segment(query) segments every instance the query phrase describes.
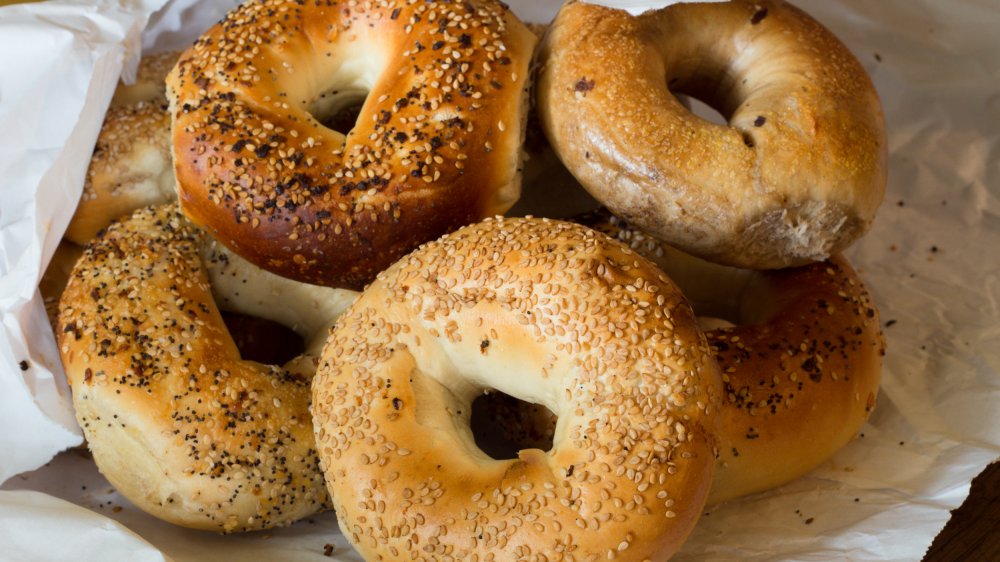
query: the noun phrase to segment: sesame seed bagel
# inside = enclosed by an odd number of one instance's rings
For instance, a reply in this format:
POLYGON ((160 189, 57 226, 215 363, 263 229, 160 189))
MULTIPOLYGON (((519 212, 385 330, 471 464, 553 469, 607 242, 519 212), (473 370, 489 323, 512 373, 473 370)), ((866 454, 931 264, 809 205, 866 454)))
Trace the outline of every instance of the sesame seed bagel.
POLYGON ((131 83, 120 81, 114 93, 110 106, 111 108, 133 106, 141 102, 166 103, 165 80, 167 75, 176 63, 180 54, 179 50, 159 53, 143 55, 137 68, 135 80, 131 83))
POLYGON ((83 194, 64 236, 76 244, 85 245, 113 221, 126 216, 142 207, 170 202, 177 197, 170 148, 170 120, 165 91, 165 77, 178 58, 180 52, 166 52, 142 57, 138 66, 136 80, 131 84, 119 82, 97 140, 84 184, 83 194))
POLYGON ((154 516, 182 526, 225 532, 256 530, 285 525, 328 506, 328 498, 318 464, 309 409, 311 380, 329 325, 356 295, 351 292, 302 284, 259 270, 214 242, 182 216, 174 205, 139 210, 125 222, 116 223, 88 247, 72 274, 60 303, 58 334, 61 356, 72 389, 75 411, 99 469, 123 496, 154 516), (218 306, 284 323, 299 332, 307 342, 306 352, 280 367, 242 360, 221 318, 218 306))
POLYGON ((689 256, 635 229, 604 211, 582 216, 579 220, 629 245, 633 250, 654 262, 678 284, 695 307, 709 343, 722 370, 725 392, 720 411, 719 462, 709 501, 714 503, 781 485, 816 468, 854 438, 874 408, 880 381, 884 344, 877 310, 863 283, 844 257, 836 254, 827 260, 801 267, 775 271, 751 271, 720 266, 689 256))
POLYGON ((105 117, 86 176, 82 196, 64 236, 75 244, 85 245, 95 238, 100 231, 119 218, 125 217, 141 207, 166 203, 177 198, 170 148, 170 116, 165 102, 143 101, 136 104, 110 108, 105 117))
POLYGON ((344 534, 366 559, 557 559, 568 551, 577 559, 616 557, 628 560, 664 560, 674 552, 694 526, 707 495, 714 467, 716 402, 721 388, 717 369, 685 299, 661 272, 623 245, 576 224, 536 219, 491 219, 430 242, 381 273, 338 322, 325 349, 314 383, 314 424, 325 475, 344 534), (523 449, 515 460, 493 460, 475 446, 469 426, 471 401, 489 388, 547 407, 559 416, 552 450, 523 449))
POLYGON ((542 49, 538 91, 539 111, 543 127, 563 162, 592 195, 617 214, 677 248, 714 262, 751 269, 783 268, 822 260, 844 248, 867 231, 884 196, 887 177, 887 144, 880 102, 868 74, 848 49, 819 23, 790 4, 771 0, 736 0, 719 3, 681 3, 635 16, 619 10, 577 2, 565 3, 549 31, 542 49), (694 116, 672 93, 688 94, 718 109, 729 123, 721 126, 694 116))
POLYGON ((361 2, 266 0, 248 2, 232 11, 185 52, 167 81, 173 116, 173 148, 182 209, 195 223, 206 226, 221 242, 260 267, 303 281, 358 288, 417 245, 482 217, 506 211, 519 197, 521 148, 526 114, 529 67, 537 39, 501 2, 490 0, 455 2, 361 2), (324 126, 322 121, 363 100, 359 117, 347 135, 324 126))

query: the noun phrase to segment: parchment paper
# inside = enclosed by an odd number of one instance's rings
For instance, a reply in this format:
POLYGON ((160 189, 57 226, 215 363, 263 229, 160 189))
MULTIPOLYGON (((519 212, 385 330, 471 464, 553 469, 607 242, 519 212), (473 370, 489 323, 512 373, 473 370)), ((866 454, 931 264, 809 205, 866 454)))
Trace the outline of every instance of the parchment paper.
MULTIPOLYGON (((1000 5, 991 0, 881 0, 795 1, 838 34, 869 70, 885 105, 890 141, 890 185, 874 229, 848 252, 880 306, 889 347, 877 410, 859 438, 823 467, 785 487, 708 510, 677 560, 917 560, 968 493, 970 480, 1000 454, 1000 266, 1000 59, 997 55, 1000 5)), ((0 8, 0 309, 0 483, 0 560, 247 560, 357 560, 338 532, 334 514, 322 514, 289 528, 243 536, 223 536, 180 529, 145 515, 115 493, 97 472, 85 451, 58 452, 80 443, 49 328, 35 286, 78 200, 93 143, 119 73, 133 70, 141 45, 149 51, 183 47, 232 5, 232 0, 179 1, 154 14, 163 0, 90 3, 55 2, 0 8)), ((549 154, 530 162, 527 184, 547 187, 526 193, 520 210, 563 215, 589 202, 549 154)), ((509 2, 526 21, 548 22, 559 2, 551 0, 522 0, 509 2)), ((607 2, 637 11, 654 2, 607 2)))

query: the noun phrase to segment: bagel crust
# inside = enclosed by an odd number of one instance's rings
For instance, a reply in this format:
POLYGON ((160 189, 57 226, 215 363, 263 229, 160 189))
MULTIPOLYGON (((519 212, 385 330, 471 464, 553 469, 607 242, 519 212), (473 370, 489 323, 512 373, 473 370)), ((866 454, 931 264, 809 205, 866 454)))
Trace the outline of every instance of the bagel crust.
POLYGON ((236 8, 185 52, 167 80, 173 115, 173 149, 182 210, 196 223, 207 227, 219 240, 256 265, 285 276, 314 283, 359 288, 395 260, 423 242, 481 218, 506 211, 519 197, 521 145, 526 114, 529 67, 536 38, 502 3, 491 0, 455 2, 391 1, 377 2, 255 0, 236 8), (364 97, 357 123, 347 136, 323 126, 317 117, 364 97))
POLYGON ((735 0, 721 3, 682 3, 634 16, 619 10, 572 1, 562 7, 542 48, 538 91, 541 122, 560 158, 586 188, 617 215, 670 244, 692 254, 721 264, 754 269, 782 268, 822 260, 847 246, 867 231, 884 196, 887 174, 887 147, 881 105, 869 77, 851 52, 818 22, 788 3, 770 0, 735 0), (711 124, 688 111, 671 92, 691 95, 718 109, 728 119, 728 125, 711 124))
POLYGON ((257 530, 285 525, 327 507, 329 502, 315 449, 309 410, 311 380, 329 325, 354 297, 354 293, 301 284, 262 271, 215 244, 172 205, 141 210, 123 222, 115 223, 86 250, 73 271, 60 302, 58 334, 61 355, 73 396, 74 409, 98 467, 119 492, 146 512, 177 525, 224 532, 257 530), (242 360, 222 320, 215 299, 240 311, 283 321, 309 338, 306 353, 279 367, 242 360))
POLYGON ((127 216, 141 207, 166 203, 176 198, 175 183, 170 150, 170 118, 165 102, 142 102, 132 105, 112 108, 107 112, 89 165, 81 199, 64 236, 75 244, 86 245, 114 220, 127 216))
POLYGON ((127 216, 139 208, 166 203, 177 198, 170 145, 170 119, 165 92, 165 76, 178 60, 179 52, 167 52, 144 56, 139 62, 135 83, 119 82, 98 136, 87 174, 81 199, 64 236, 75 244, 86 245, 114 220, 127 216))
POLYGON ((714 423, 719 376, 685 300, 670 281, 645 260, 605 236, 571 223, 534 219, 495 219, 467 227, 417 250, 380 275, 339 321, 329 340, 314 382, 314 419, 321 458, 343 532, 366 559, 462 560, 515 559, 556 560, 570 552, 575 559, 665 560, 679 547, 700 515, 714 467, 714 423), (475 397, 491 388, 550 409, 559 416, 552 450, 525 449, 512 460, 493 460, 476 447, 469 427, 470 405, 475 397))

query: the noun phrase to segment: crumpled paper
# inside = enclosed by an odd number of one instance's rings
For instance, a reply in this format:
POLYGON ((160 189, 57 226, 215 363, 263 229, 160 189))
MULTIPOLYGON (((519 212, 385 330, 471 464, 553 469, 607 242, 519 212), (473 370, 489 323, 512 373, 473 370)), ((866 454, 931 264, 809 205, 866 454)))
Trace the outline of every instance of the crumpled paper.
MULTIPOLYGON (((782 488, 709 509, 676 560, 918 560, 968 492, 971 479, 1000 454, 1000 292, 1000 76, 994 33, 1000 26, 1000 7, 991 0, 885 0, 881 2, 801 0, 794 2, 832 29, 855 53, 872 76, 885 106, 890 146, 890 185, 874 229, 847 253, 880 305, 888 343, 880 402, 862 436, 813 473, 782 488)), ((89 154, 119 73, 133 71, 140 50, 180 49, 233 5, 233 0, 181 0, 156 13, 163 0, 131 0, 93 4, 57 2, 0 8, 0 175, 5 181, 0 214, 0 480, 0 541, 9 559, 152 560, 358 560, 338 531, 333 513, 322 514, 285 529, 242 536, 223 536, 177 528, 142 513, 112 490, 82 449, 55 454, 80 442, 51 334, 35 287, 78 200, 89 154)), ((526 190, 544 180, 547 194, 529 191, 519 209, 526 212, 560 209, 565 215, 573 205, 552 206, 551 195, 587 200, 550 154, 528 163, 526 190)), ((526 21, 548 22, 559 4, 556 0, 509 1, 526 21)), ((670 1, 601 1, 637 12, 670 1)))
POLYGON ((46 462, 58 450, 80 443, 80 432, 75 423, 53 341, 36 287, 44 267, 51 257, 79 199, 90 152, 118 78, 127 62, 134 69, 138 59, 141 34, 148 14, 160 7, 165 0, 134 0, 129 3, 50 3, 0 7, 0 126, 4 136, 0 144, 0 175, 4 182, 0 222, 0 400, 0 434, 0 481, 46 462))

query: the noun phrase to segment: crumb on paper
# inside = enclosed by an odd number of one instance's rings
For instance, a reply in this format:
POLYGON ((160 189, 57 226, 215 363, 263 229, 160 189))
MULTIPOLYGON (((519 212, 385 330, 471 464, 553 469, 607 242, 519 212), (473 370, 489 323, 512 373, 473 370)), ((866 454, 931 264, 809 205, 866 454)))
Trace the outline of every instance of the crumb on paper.
POLYGON ((332 557, 335 550, 335 545, 329 543, 324 545, 323 550, 323 555, 328 557, 332 557))

